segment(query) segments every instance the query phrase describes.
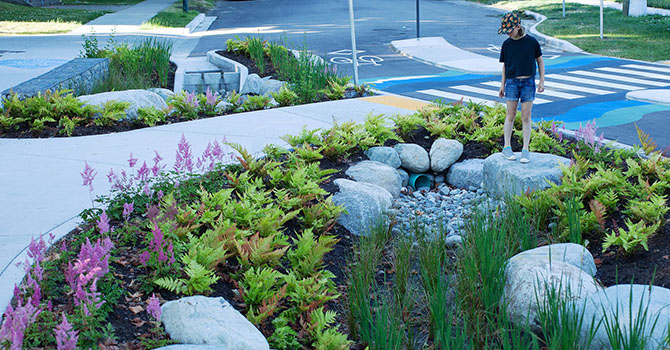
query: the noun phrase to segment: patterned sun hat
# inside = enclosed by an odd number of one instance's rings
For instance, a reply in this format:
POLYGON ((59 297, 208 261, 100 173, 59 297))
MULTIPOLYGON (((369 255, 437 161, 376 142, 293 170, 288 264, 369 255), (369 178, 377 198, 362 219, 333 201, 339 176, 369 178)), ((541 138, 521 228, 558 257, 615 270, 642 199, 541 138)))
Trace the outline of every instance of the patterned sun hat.
POLYGON ((520 25, 521 22, 517 14, 513 12, 509 12, 503 16, 500 29, 498 30, 498 34, 507 34, 513 31, 516 26, 520 25))

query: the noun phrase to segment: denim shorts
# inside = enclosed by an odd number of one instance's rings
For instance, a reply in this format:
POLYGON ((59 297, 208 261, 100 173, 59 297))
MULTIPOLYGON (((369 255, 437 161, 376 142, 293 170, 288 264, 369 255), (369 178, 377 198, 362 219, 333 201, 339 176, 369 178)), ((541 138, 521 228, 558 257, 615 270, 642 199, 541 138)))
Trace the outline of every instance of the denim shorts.
POLYGON ((535 76, 527 78, 516 78, 506 79, 505 84, 505 99, 508 101, 513 101, 530 102, 534 101, 536 88, 535 81, 535 76))

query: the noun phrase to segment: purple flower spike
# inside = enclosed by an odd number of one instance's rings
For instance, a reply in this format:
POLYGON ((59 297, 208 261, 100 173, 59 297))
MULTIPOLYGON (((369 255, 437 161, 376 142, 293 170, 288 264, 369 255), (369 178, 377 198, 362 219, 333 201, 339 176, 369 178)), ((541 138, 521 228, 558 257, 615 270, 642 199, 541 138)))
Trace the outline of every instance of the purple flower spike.
POLYGON ((57 350, 72 350, 76 349, 76 345, 78 340, 78 331, 72 329, 72 325, 68 321, 65 315, 66 314, 62 314, 63 321, 53 329, 56 337, 57 346, 57 350))
POLYGON ((94 179, 97 174, 97 173, 94 168, 90 167, 86 161, 85 162, 85 167, 82 173, 80 173, 81 176, 83 180, 83 186, 87 186, 89 187, 89 191, 93 191, 93 186, 92 184, 94 179))
POLYGON ((159 299, 152 292, 152 296, 149 299, 147 305, 147 311, 151 316, 153 318, 157 321, 160 322, 160 320, 162 312, 159 299))
POLYGON ((134 203, 132 202, 130 203, 124 203, 123 210, 123 216, 126 221, 128 220, 134 209, 134 203))
POLYGON ((109 232, 110 230, 109 220, 105 211, 103 211, 100 216, 98 220, 96 222, 99 232, 102 234, 109 232))
POLYGON ((138 158, 133 158, 133 156, 131 152, 128 161, 129 167, 132 168, 135 166, 138 161, 138 158))

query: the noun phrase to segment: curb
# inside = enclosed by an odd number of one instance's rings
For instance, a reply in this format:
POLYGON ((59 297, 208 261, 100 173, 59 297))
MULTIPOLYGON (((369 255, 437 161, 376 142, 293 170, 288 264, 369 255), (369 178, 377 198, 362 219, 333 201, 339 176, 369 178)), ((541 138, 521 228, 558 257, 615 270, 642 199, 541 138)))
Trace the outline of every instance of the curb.
POLYGON ((204 20, 205 19, 205 15, 204 13, 200 13, 194 18, 185 26, 184 30, 184 34, 189 34, 193 32, 204 20))
POLYGON ((583 53, 583 50, 567 41, 549 36, 539 32, 536 27, 540 24, 547 19, 547 17, 538 13, 526 10, 525 13, 534 17, 537 22, 531 26, 529 30, 538 40, 540 42, 548 46, 564 51, 576 53, 583 53))

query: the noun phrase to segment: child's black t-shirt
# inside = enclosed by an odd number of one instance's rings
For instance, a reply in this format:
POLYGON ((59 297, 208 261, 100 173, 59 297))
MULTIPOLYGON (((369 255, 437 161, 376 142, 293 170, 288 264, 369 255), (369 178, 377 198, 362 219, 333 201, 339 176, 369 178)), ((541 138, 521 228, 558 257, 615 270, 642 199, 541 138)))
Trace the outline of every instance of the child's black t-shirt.
POLYGON ((507 79, 522 76, 535 76, 536 64, 535 59, 542 55, 540 46, 536 39, 529 35, 526 35, 520 39, 516 40, 509 38, 504 41, 502 46, 499 61, 505 63, 505 76, 507 79))

